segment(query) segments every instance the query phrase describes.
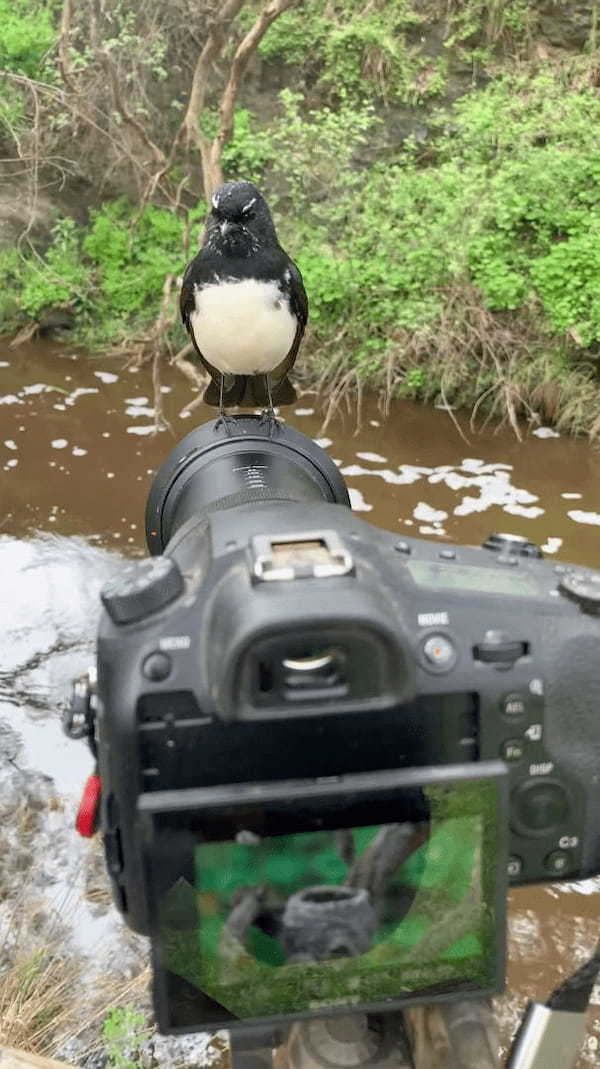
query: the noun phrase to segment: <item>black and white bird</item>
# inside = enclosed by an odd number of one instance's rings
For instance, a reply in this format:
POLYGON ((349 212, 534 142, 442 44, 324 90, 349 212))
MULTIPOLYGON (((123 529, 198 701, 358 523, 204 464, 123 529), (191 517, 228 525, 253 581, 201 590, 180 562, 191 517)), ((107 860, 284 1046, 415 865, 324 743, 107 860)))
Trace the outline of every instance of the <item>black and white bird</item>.
POLYGON ((300 271, 280 245, 268 206, 256 186, 249 181, 223 183, 214 193, 201 249, 185 270, 180 301, 182 319, 200 359, 212 379, 204 395, 205 404, 219 406, 221 420, 226 421, 225 408, 230 405, 265 406, 269 423, 276 424, 273 406, 293 403, 297 395, 287 376, 295 361, 308 318, 308 302, 300 271))

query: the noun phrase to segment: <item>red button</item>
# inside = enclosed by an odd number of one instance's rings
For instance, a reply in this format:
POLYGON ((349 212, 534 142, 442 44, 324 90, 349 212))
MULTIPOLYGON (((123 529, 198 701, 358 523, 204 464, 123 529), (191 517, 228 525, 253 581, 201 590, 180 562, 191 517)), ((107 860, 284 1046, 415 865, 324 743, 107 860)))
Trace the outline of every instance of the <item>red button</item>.
POLYGON ((97 822, 97 816, 101 792, 101 778, 96 774, 91 774, 87 779, 78 811, 75 824, 77 832, 84 837, 91 837, 95 834, 97 822))

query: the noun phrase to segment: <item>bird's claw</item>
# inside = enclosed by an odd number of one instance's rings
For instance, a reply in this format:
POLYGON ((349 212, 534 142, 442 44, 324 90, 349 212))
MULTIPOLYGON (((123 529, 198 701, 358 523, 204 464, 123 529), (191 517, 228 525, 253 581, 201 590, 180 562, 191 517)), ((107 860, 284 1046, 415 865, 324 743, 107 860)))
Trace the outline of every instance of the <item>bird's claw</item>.
POLYGON ((273 437, 275 433, 279 428, 280 424, 275 415, 275 412, 271 409, 267 409, 262 412, 260 419, 260 425, 268 425, 269 438, 273 437))
POLYGON ((223 412, 222 412, 216 421, 215 426, 215 430, 217 430, 222 426, 224 427, 226 435, 230 436, 235 426, 236 422, 235 418, 223 412))

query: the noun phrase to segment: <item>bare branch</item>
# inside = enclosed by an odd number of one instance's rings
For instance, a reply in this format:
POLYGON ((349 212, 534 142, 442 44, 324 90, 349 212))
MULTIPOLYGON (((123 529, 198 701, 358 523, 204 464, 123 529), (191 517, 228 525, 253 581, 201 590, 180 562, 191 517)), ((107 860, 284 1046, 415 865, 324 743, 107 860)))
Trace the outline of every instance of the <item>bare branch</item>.
POLYGON ((222 95, 220 109, 220 125, 218 133, 211 146, 209 160, 209 170, 212 188, 205 191, 208 200, 215 187, 222 183, 223 178, 220 162, 223 149, 233 134, 235 105, 240 82, 249 60, 256 51, 261 41, 271 24, 288 9, 298 4, 301 0, 270 0, 263 9, 251 28, 238 46, 231 65, 229 80, 222 95))
POLYGON ((208 35, 195 67, 187 110, 176 139, 178 142, 183 135, 188 145, 194 144, 201 151, 202 136, 199 127, 200 119, 204 110, 210 68, 223 49, 226 37, 226 30, 245 4, 246 0, 226 0, 219 15, 210 26, 208 35))
POLYGON ((125 124, 135 131, 142 142, 152 154, 156 163, 162 166, 166 165, 166 157, 160 148, 156 145, 142 125, 127 108, 122 96, 116 69, 107 50, 103 48, 101 55, 109 76, 114 104, 117 111, 125 124))
POLYGON ((73 71, 69 52, 70 46, 70 39, 73 10, 73 5, 72 0, 64 0, 63 4, 58 43, 58 56, 59 66, 64 84, 75 94, 79 92, 73 76, 73 71))

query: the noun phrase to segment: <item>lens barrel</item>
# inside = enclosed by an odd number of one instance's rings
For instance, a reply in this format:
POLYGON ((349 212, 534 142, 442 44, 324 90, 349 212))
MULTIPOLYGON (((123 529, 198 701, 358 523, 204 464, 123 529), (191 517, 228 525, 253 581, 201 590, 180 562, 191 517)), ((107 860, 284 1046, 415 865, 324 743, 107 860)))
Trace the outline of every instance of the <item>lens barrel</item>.
POLYGON ((279 424, 270 432, 269 424, 258 416, 228 417, 227 424, 211 421, 195 429, 178 444, 156 475, 149 494, 146 509, 146 537, 151 555, 161 554, 178 530, 189 520, 238 505, 269 501, 322 502, 351 506, 343 478, 330 457, 310 438, 284 424, 279 424))

